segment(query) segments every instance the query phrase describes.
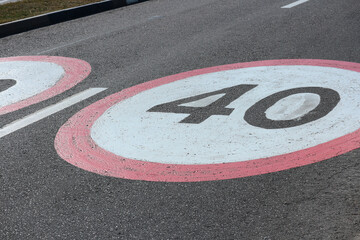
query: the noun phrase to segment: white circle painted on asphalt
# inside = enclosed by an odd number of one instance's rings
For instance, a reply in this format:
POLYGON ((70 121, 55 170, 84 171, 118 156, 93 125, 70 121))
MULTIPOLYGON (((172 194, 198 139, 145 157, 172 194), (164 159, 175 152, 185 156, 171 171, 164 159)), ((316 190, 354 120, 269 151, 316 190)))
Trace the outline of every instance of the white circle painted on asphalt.
MULTIPOLYGON (((240 162, 286 154, 313 147, 353 132, 360 128, 359 113, 360 99, 360 73, 333 67, 292 65, 293 66, 280 65, 278 66, 261 66, 222 71, 193 76, 169 83, 141 92, 114 105, 97 119, 91 129, 91 137, 98 146, 116 155, 135 160, 167 164, 212 164, 240 162), (303 87, 314 87, 329 88, 338 92, 341 99, 334 109, 324 117, 299 126, 279 129, 265 129, 250 125, 244 119, 245 111, 263 98, 281 91, 303 87), (235 86, 241 84, 251 84, 256 86, 232 102, 226 107, 235 109, 229 116, 215 115, 198 124, 179 123, 190 114, 155 112, 147 111, 154 106, 235 86)), ((305 115, 319 104, 319 98, 316 94, 304 93, 290 96, 279 101, 266 112, 267 116, 276 120, 297 119, 305 115)), ((216 96, 208 97, 192 103, 182 104, 186 106, 205 106, 224 96, 219 94, 216 96)))
POLYGON ((55 56, 20 56, 16 57, 0 58, 0 115, 12 112, 21 109, 48 99, 69 89, 87 77, 91 71, 91 66, 86 62, 82 60, 71 58, 55 56))
POLYGON ((0 80, 5 79, 12 79, 16 81, 16 84, 5 91, 0 92, 0 108, 16 102, 29 98, 38 94, 53 86, 62 78, 65 73, 64 69, 60 66, 54 63, 48 62, 22 61, 16 61, 12 62, 0 62, 0 80))

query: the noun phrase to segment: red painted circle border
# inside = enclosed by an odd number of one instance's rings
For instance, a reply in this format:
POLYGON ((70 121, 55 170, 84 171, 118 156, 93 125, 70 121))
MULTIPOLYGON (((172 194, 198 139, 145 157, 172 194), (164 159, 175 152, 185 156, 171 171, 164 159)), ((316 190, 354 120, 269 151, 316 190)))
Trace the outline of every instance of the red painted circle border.
POLYGON ((301 166, 325 160, 345 153, 360 147, 360 128, 354 132, 319 145, 287 154, 240 162, 216 164, 189 165, 175 164, 167 164, 135 160, 116 155, 99 147, 90 136, 90 130, 95 121, 110 107, 143 91, 165 84, 193 76, 221 71, 252 67, 284 65, 305 65, 338 68, 360 72, 360 63, 329 60, 287 59, 285 60, 271 60, 233 64, 207 68, 178 74, 154 80, 137 85, 111 95, 85 108, 73 116, 60 128, 55 140, 55 147, 59 155, 69 163, 88 171, 103 175, 121 178, 139 180, 173 182, 187 182, 220 180, 245 177, 279 171, 301 166))
POLYGON ((66 57, 50 56, 19 56, 17 57, 0 58, 0 62, 27 61, 47 62, 54 63, 61 66, 65 72, 64 76, 53 86, 47 89, 46 90, 26 99, 17 102, 0 108, 0 116, 40 102, 50 98, 63 92, 71 88, 86 78, 90 74, 91 70, 90 64, 82 60, 71 58, 66 57))

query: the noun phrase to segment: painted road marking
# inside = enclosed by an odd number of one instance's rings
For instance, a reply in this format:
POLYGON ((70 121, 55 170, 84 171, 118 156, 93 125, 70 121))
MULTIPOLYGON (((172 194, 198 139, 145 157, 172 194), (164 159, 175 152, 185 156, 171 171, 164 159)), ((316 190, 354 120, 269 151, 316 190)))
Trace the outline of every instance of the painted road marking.
POLYGON ((50 98, 67 90, 74 86, 86 78, 91 73, 91 67, 87 62, 77 59, 63 57, 41 56, 26 56, 22 57, 0 58, 0 80, 4 83, 4 81, 13 81, 14 84, 0 92, 0 115, 15 111, 50 98))
POLYGON ((360 99, 360 64, 356 63, 326 60, 271 60, 220 66, 183 73, 147 82, 122 91, 105 98, 82 110, 61 127, 55 140, 55 146, 59 155, 68 162, 82 168, 99 174, 123 178, 156 181, 205 181, 243 177, 268 173, 301 166, 328 159, 360 147, 359 113, 360 99))
POLYGON ((12 79, 0 79, 0 92, 6 91, 6 90, 15 85, 16 85, 16 80, 12 79))
POLYGON ((52 48, 41 51, 36 54, 46 54, 52 51, 53 51, 63 48, 74 45, 81 42, 88 40, 89 40, 96 37, 97 36, 92 36, 85 38, 72 42, 65 44, 52 48))
MULTIPOLYGON (((107 36, 120 31, 128 27, 119 27, 121 28, 112 29, 114 30, 104 32, 98 35, 91 35, 87 37, 79 39, 75 41, 71 42, 61 45, 38 52, 33 52, 33 54, 39 55, 46 54, 53 51, 68 47, 73 46, 79 43, 103 36, 107 37, 107 36)), ((151 17, 142 22, 150 21, 158 18, 162 18, 163 16, 156 15, 156 16, 151 17)), ((137 24, 132 24, 135 25, 137 24)))
POLYGON ((29 115, 21 119, 15 121, 7 125, 0 129, 0 138, 1 138, 7 135, 25 127, 38 121, 49 116, 65 109, 75 104, 93 96, 107 89, 108 88, 91 88, 76 94, 57 103, 53 105, 47 107, 29 115))
POLYGON ((291 8, 299 5, 309 1, 310 0, 299 0, 297 1, 292 3, 284 6, 280 8, 291 8))

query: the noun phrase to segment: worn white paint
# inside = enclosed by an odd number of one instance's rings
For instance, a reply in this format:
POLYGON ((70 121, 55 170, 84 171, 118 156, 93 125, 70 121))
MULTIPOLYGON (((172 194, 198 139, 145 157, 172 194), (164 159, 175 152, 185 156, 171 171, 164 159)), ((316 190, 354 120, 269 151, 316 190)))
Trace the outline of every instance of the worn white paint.
POLYGON ((280 8, 291 8, 299 5, 309 1, 310 0, 299 0, 297 1, 292 3, 284 6, 280 8))
MULTIPOLYGON (((336 68, 312 66, 271 66, 246 68, 199 75, 163 85, 140 93, 117 104, 110 108, 96 121, 91 130, 91 136, 99 146, 113 153, 128 158, 153 162, 179 164, 203 164, 244 161, 289 153, 324 143, 359 129, 360 125, 359 113, 360 101, 360 73, 336 68), (258 101, 274 93, 298 87, 322 87, 334 89, 340 94, 341 99, 337 106, 326 116, 320 119, 300 126, 283 129, 265 129, 251 126, 243 119, 245 111, 258 101), (241 84, 259 84, 226 107, 235 109, 230 116, 213 116, 199 124, 188 124, 178 123, 189 114, 183 114, 148 112, 146 111, 156 105, 172 101, 218 90, 241 84)), ((298 94, 277 102, 267 112, 268 117, 276 119, 288 119, 300 117, 318 105, 319 100, 312 94, 298 94)))
POLYGON ((47 89, 55 85, 62 77, 65 73, 63 68, 59 65, 50 62, 28 61, 11 61, 7 62, 0 62, 0 79, 12 79, 16 81, 16 84, 5 91, 0 92, 0 107, 2 107, 24 100, 42 92, 47 89))
POLYGON ((73 105, 88 98, 97 94, 107 89, 105 88, 91 88, 76 94, 57 103, 40 110, 23 118, 15 121, 7 125, 0 129, 0 138, 1 138, 20 129, 25 127, 38 121, 60 111, 73 105))
POLYGON ((304 93, 300 93, 298 94, 294 94, 280 100, 272 106, 265 112, 268 119, 277 120, 288 120, 297 119, 309 112, 317 107, 320 102, 320 98, 318 94, 304 93))

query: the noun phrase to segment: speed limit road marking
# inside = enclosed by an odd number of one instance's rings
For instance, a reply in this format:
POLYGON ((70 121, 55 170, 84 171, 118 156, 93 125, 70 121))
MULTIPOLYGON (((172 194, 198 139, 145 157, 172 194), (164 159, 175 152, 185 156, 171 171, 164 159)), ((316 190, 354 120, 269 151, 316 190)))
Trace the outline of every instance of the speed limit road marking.
POLYGON ((105 175, 122 178, 155 181, 206 181, 237 178, 279 171, 318 162, 347 152, 360 147, 360 109, 360 64, 347 62, 326 60, 269 60, 220 66, 183 73, 151 81, 129 88, 105 98, 80 111, 61 127, 55 139, 55 147, 59 155, 68 162, 86 170, 105 175))
POLYGON ((64 57, 48 56, 23 56, 19 57, 0 58, 0 115, 15 111, 50 98, 63 92, 69 89, 87 77, 91 73, 91 68, 89 64, 82 60, 64 57))

